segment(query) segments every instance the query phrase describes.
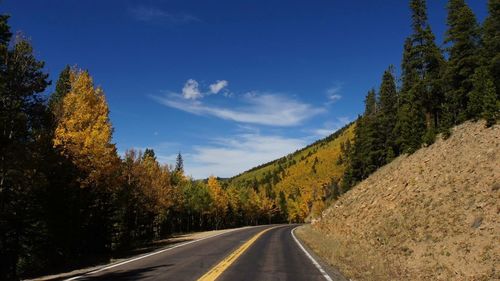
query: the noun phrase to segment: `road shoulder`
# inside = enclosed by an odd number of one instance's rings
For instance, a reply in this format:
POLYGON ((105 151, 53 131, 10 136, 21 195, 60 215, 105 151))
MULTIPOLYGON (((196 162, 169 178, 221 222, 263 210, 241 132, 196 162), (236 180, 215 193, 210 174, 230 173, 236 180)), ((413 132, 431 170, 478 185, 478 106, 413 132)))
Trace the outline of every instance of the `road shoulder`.
POLYGON ((349 281, 349 279, 345 277, 338 269, 326 262, 326 258, 322 257, 317 252, 312 249, 311 244, 312 243, 311 239, 307 239, 307 227, 311 227, 308 225, 302 225, 292 230, 296 237, 307 252, 320 266, 333 281, 349 281))

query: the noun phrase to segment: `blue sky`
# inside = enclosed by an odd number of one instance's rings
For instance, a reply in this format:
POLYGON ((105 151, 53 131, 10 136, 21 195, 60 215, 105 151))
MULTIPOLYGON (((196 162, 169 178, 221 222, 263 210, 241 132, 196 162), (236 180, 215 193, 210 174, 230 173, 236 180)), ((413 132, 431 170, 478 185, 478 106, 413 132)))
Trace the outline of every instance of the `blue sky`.
MULTIPOLYGON (((155 1, 99 0, 80 1, 72 0, 2 0, 0 12, 10 14, 12 30, 20 31, 30 38, 38 58, 46 60, 46 68, 54 82, 63 67, 68 64, 87 69, 106 93, 115 130, 114 140, 121 154, 128 148, 154 148, 161 162, 172 164, 178 151, 183 154, 186 172, 196 178, 214 175, 225 177, 232 176, 252 167, 285 155, 331 133, 362 113, 364 95, 372 87, 378 87, 382 73, 391 63, 399 67, 404 38, 410 34, 410 16, 407 1, 398 0, 362 1, 319 0, 315 1, 264 0, 246 1, 159 0, 155 1)), ((428 1, 430 22, 440 45, 446 28, 446 1, 428 1)), ((486 0, 468 0, 480 22, 487 15, 486 0)))

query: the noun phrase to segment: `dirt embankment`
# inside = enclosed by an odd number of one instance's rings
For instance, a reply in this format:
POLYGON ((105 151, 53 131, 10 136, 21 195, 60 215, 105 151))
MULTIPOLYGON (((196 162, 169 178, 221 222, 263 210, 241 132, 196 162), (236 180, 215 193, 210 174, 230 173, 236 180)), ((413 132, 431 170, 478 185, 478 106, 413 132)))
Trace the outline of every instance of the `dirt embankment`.
POLYGON ((455 128, 449 140, 442 140, 409 156, 401 156, 375 173, 343 196, 322 214, 321 218, 311 226, 301 229, 298 233, 307 244, 353 280, 500 280, 500 125, 486 129, 483 122, 468 122, 455 128))

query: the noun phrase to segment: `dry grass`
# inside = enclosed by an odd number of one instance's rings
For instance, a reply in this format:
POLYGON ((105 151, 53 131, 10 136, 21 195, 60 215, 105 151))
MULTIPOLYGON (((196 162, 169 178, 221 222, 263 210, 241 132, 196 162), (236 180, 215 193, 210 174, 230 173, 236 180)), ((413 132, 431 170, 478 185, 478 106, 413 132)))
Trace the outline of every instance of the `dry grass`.
POLYGON ((483 122, 475 123, 469 122, 456 128, 450 139, 438 141, 430 147, 421 149, 412 155, 400 157, 371 176, 342 197, 323 213, 321 219, 309 228, 303 228, 301 237, 314 249, 353 280, 500 280, 500 173, 500 126, 486 129, 483 122))
POLYGON ((386 262, 380 254, 369 247, 360 243, 353 243, 347 239, 330 235, 326 236, 321 232, 312 228, 310 225, 304 225, 296 230, 296 233, 301 240, 316 253, 320 256, 333 267, 339 269, 343 275, 355 280, 397 280, 397 268, 386 262))

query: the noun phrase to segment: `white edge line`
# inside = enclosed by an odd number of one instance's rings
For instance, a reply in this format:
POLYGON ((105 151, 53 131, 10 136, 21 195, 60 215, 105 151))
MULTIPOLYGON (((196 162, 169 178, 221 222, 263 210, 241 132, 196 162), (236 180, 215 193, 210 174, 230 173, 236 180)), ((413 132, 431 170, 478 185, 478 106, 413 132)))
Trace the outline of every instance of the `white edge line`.
POLYGON ((180 247, 184 246, 204 240, 222 235, 224 234, 243 229, 244 228, 237 228, 231 230, 225 231, 221 233, 191 241, 183 243, 161 250, 144 255, 134 258, 133 258, 108 266, 80 275, 67 279, 63 280, 66 281, 76 280, 85 276, 94 274, 103 271, 116 267, 132 262, 152 256, 180 247))
POLYGON ((311 261, 320 272, 326 280, 330 281, 334 281, 332 279, 321 266, 312 256, 304 247, 295 236, 294 231, 299 227, 295 227, 295 228, 291 230, 291 234, 293 238, 297 244, 311 261))

